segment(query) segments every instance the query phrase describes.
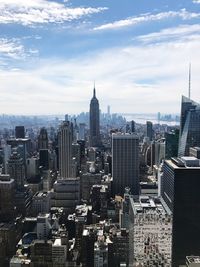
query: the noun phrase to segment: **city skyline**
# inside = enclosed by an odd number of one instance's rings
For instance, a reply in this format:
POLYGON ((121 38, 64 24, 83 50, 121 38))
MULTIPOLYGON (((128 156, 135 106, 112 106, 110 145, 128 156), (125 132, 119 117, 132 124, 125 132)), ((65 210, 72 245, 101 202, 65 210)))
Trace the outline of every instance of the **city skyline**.
POLYGON ((198 73, 199 65, 200 22, 200 1, 196 0, 170 2, 172 1, 157 1, 153 0, 148 3, 144 0, 133 3, 127 0, 122 2, 92 1, 56 1, 38 0, 32 1, 0 0, 0 9, 1 13, 0 22, 0 72, 1 90, 0 95, 1 103, 0 113, 21 115, 40 114, 75 114, 79 111, 87 112, 94 81, 96 81, 96 88, 102 111, 106 110, 107 105, 111 105, 113 113, 155 113, 159 111, 163 113, 169 113, 169 102, 170 104, 170 113, 179 113, 181 102, 181 95, 188 95, 189 80, 188 75, 190 61, 192 65, 191 88, 191 98, 199 103, 198 85, 200 81, 198 73))

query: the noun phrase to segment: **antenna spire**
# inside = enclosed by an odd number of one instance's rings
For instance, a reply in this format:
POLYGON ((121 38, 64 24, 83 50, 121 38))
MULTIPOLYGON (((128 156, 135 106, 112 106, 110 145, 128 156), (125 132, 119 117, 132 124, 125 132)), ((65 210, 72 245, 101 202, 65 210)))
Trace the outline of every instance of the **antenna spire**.
POLYGON ((189 63, 189 83, 188 94, 189 100, 191 97, 191 63, 189 63))
POLYGON ((96 97, 96 93, 95 84, 95 80, 94 82, 94 86, 93 93, 93 97, 96 97))

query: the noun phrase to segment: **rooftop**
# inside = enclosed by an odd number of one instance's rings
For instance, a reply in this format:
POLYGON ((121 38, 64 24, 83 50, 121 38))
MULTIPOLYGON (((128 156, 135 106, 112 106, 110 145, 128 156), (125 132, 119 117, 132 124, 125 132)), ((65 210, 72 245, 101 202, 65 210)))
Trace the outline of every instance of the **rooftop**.
POLYGON ((166 213, 166 212, 163 206, 158 198, 155 198, 144 195, 141 195, 139 198, 135 199, 131 198, 131 203, 133 210, 135 214, 148 214, 161 215, 165 215, 166 213))
POLYGON ((188 157, 184 156, 186 157, 176 158, 171 158, 171 160, 165 160, 166 163, 171 166, 175 169, 192 169, 190 168, 200 169, 200 160, 195 157, 189 156, 191 157, 186 156, 188 157))
POLYGON ((113 133, 112 136, 113 139, 138 139, 138 136, 137 135, 133 133, 134 134, 124 133, 119 132, 117 133, 113 133))
POLYGON ((54 242, 53 246, 61 246, 61 238, 56 238, 54 242))
POLYGON ((188 263, 200 263, 200 256, 187 256, 186 259, 188 263))

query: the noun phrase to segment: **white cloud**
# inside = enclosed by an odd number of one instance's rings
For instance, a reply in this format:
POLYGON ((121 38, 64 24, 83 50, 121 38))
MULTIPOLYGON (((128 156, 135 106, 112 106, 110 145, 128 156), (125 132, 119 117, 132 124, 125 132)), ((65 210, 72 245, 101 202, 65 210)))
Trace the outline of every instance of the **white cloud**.
POLYGON ((178 39, 179 41, 182 40, 187 40, 195 37, 200 35, 200 26, 199 24, 196 24, 192 25, 181 25, 177 27, 166 29, 164 29, 159 32, 152 33, 144 35, 142 35, 133 39, 133 40, 137 40, 142 42, 144 43, 161 42, 165 42, 169 40, 171 40, 178 39))
POLYGON ((11 23, 17 23, 25 25, 29 25, 43 23, 62 23, 66 21, 69 21, 81 18, 81 17, 101 12, 108 8, 102 7, 96 8, 88 7, 86 8, 82 7, 72 8, 68 7, 64 4, 51 1, 43 0, 26 0, 28 1, 20 0, 0 0, 0 23, 4 24, 11 23))
POLYGON ((0 94, 0 113, 31 114, 54 114, 77 113, 88 110, 93 87, 93 81, 96 81, 97 96, 98 96, 101 110, 105 112, 107 104, 111 105, 112 112, 133 113, 153 113, 158 111, 168 113, 180 112, 180 106, 181 94, 187 94, 188 84, 188 70, 189 62, 192 62, 192 97, 195 101, 200 102, 199 90, 200 78, 199 74, 200 64, 200 42, 199 25, 183 25, 179 27, 167 29, 137 38, 142 42, 138 45, 134 44, 130 46, 107 49, 98 53, 91 53, 84 56, 66 60, 66 61, 55 59, 41 60, 32 65, 32 69, 16 70, 2 70, 0 73, 1 87, 0 94))
POLYGON ((196 18, 200 18, 200 14, 199 13, 189 12, 185 10, 187 9, 181 9, 179 12, 175 11, 171 11, 158 13, 156 14, 149 14, 143 15, 136 17, 132 17, 122 20, 117 21, 99 26, 94 28, 94 30, 107 30, 118 29, 124 27, 136 25, 141 23, 146 22, 157 21, 170 18, 176 18, 176 17, 180 18, 184 20, 187 20, 196 18))
POLYGON ((200 0, 193 0, 193 3, 196 4, 200 4, 200 0))
POLYGON ((2 55, 10 57, 16 59, 20 57, 23 57, 25 53, 24 47, 23 46, 18 40, 14 39, 9 40, 5 38, 0 38, 0 55, 2 55))
POLYGON ((2 57, 6 57, 14 59, 24 59, 28 56, 33 54, 36 55, 38 54, 38 50, 36 49, 26 49, 21 42, 20 39, 16 38, 6 39, 8 38, 0 38, 0 56, 2 57))

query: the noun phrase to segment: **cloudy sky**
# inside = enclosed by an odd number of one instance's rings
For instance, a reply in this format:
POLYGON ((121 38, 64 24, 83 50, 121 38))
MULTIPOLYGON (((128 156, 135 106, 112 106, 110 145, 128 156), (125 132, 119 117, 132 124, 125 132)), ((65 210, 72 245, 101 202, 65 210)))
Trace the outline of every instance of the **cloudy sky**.
POLYGON ((95 80, 97 93, 102 111, 106 111, 106 107, 110 104, 112 112, 131 113, 155 113, 159 111, 165 113, 179 113, 181 94, 188 95, 188 71, 190 61, 192 65, 192 98, 196 101, 200 101, 200 0, 63 0, 52 1, 42 0, 0 0, 0 113, 9 114, 74 114, 88 110, 94 82, 95 80))

